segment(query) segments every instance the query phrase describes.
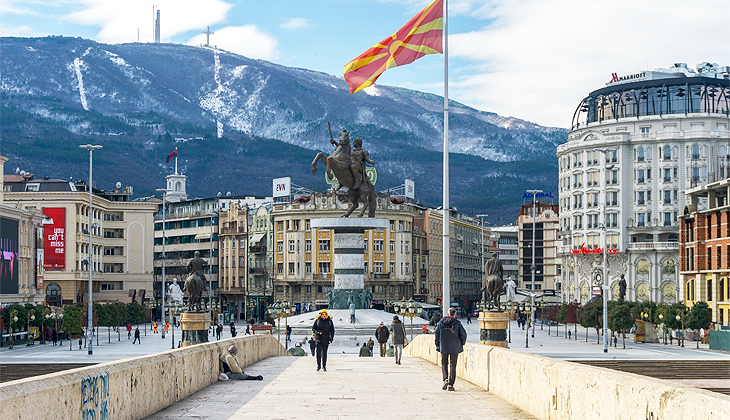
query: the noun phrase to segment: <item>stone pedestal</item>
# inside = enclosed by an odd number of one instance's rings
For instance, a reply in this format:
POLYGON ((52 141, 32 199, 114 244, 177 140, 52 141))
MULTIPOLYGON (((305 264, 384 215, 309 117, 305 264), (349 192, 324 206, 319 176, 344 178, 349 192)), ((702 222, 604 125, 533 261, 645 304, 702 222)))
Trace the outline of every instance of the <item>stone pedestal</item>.
POLYGON ((182 333, 182 340, 181 347, 208 342, 208 333, 210 322, 208 312, 183 312, 180 317, 180 322, 182 333))
POLYGON ((480 313, 478 320, 480 328, 480 343, 493 346, 508 348, 507 335, 507 331, 509 319, 506 313, 499 311, 484 311, 480 313))
POLYGON ((357 309, 369 309, 371 294, 364 288, 364 234, 365 230, 384 229, 388 227, 388 220, 373 218, 321 218, 311 220, 311 227, 319 229, 332 229, 334 233, 332 243, 334 255, 333 261, 334 277, 334 288, 328 297, 330 309, 348 309, 350 300, 355 304, 357 309))

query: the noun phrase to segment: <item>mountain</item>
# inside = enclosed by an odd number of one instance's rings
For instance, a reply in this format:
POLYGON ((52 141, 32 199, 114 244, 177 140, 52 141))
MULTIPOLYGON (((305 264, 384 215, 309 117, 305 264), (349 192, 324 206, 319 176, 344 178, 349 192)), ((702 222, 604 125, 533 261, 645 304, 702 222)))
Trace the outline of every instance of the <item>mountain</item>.
MULTIPOLYGON (((294 183, 317 190, 328 188, 321 174, 308 173, 315 150, 331 152, 327 122, 331 121, 334 137, 343 127, 362 139, 378 166, 378 188, 398 186, 406 178, 415 179, 418 199, 427 205, 441 205, 441 156, 443 125, 443 97, 411 90, 378 85, 351 96, 343 78, 309 70, 292 68, 213 49, 172 44, 102 44, 79 38, 49 37, 45 38, 0 38, 0 137, 0 153, 12 159, 8 164, 9 171, 17 166, 42 176, 86 177, 88 162, 77 144, 91 142, 102 144, 106 148, 95 155, 95 178, 99 187, 119 181, 134 186, 138 192, 151 195, 171 169, 163 160, 177 146, 182 170, 189 178, 188 191, 195 197, 230 191, 240 194, 270 194, 272 177, 291 176, 294 183)), ((542 127, 516 118, 507 118, 450 102, 451 203, 465 213, 488 212, 494 222, 509 223, 515 219, 523 191, 534 187, 553 192, 557 183, 556 146, 565 140, 566 129, 542 127)))

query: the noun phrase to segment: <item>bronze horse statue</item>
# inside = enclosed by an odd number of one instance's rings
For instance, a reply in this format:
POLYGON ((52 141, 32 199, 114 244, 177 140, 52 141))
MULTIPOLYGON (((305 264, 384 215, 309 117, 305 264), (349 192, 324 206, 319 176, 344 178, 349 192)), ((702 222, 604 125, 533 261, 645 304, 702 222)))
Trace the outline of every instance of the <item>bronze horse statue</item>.
POLYGON ((351 150, 349 132, 343 130, 340 134, 338 143, 331 139, 331 143, 336 147, 335 151, 329 156, 325 156, 322 152, 318 153, 312 163, 311 170, 314 175, 317 171, 317 164, 320 160, 325 163, 327 178, 333 180, 335 176, 340 184, 335 190, 343 186, 347 187, 350 201, 350 207, 343 217, 349 217, 359 206, 362 202, 363 207, 358 216, 362 218, 366 210, 368 210, 368 217, 374 217, 376 208, 375 189, 367 177, 358 189, 353 189, 355 181, 350 168, 351 162, 351 150))
POLYGON ((197 307, 197 311, 202 311, 201 303, 202 299, 202 293, 206 288, 206 286, 202 279, 196 274, 191 274, 186 278, 184 287, 185 291, 188 295, 188 311, 195 311, 197 307))
POLYGON ((503 269, 501 263, 495 254, 492 255, 485 265, 485 273, 482 282, 482 288, 479 290, 484 292, 486 300, 490 308, 493 308, 499 310, 500 306, 499 296, 504 292, 503 269))

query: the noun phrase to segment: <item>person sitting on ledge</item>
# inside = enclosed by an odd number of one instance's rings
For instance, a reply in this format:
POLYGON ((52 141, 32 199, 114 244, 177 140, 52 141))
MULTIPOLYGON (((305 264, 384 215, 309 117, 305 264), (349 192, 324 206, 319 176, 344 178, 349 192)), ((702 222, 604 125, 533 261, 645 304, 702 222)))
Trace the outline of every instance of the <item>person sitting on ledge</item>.
POLYGON ((223 370, 231 380, 263 380, 263 376, 259 375, 254 376, 245 374, 239 365, 236 357, 238 350, 235 345, 231 345, 221 357, 221 361, 223 366, 223 370))

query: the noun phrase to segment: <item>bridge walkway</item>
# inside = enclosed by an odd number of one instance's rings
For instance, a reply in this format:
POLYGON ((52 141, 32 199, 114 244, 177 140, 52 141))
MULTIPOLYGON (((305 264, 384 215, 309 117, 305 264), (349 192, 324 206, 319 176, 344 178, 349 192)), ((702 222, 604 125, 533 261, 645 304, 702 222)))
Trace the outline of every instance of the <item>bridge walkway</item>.
POLYGON ((264 375, 264 381, 240 381, 218 382, 149 417, 154 420, 220 419, 329 419, 348 420, 372 418, 401 420, 405 418, 432 419, 456 418, 463 419, 475 418, 528 420, 535 418, 496 396, 466 381, 457 378, 455 393, 442 390, 440 367, 419 358, 403 358, 401 365, 395 365, 393 358, 365 358, 329 356, 327 372, 317 372, 314 357, 276 357, 265 359, 246 368, 247 373, 264 375))

